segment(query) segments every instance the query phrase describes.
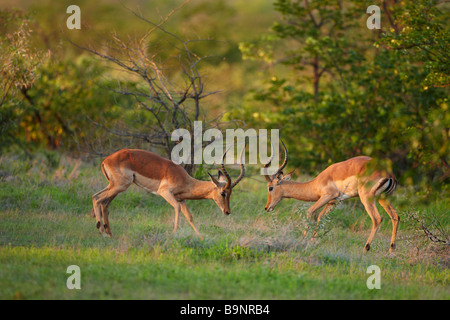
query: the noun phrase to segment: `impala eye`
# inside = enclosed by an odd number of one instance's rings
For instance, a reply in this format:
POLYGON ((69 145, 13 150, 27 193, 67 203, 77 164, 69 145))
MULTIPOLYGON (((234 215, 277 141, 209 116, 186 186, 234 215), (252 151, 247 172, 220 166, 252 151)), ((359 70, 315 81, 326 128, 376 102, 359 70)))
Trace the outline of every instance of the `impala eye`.
POLYGON ((222 192, 221 195, 222 197, 226 197, 226 193, 224 192, 222 192))
POLYGON ((269 191, 272 191, 273 189, 273 187, 269 187, 269 191))

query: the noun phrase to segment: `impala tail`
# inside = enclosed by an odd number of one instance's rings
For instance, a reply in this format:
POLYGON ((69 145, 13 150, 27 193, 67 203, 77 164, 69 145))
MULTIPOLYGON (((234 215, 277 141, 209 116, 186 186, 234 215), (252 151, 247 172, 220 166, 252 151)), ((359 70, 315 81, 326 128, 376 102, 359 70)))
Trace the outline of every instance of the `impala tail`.
POLYGON ((384 193, 389 196, 390 195, 394 192, 396 188, 398 183, 395 177, 390 177, 392 178, 387 178, 382 181, 376 191, 376 194, 379 194, 384 193))

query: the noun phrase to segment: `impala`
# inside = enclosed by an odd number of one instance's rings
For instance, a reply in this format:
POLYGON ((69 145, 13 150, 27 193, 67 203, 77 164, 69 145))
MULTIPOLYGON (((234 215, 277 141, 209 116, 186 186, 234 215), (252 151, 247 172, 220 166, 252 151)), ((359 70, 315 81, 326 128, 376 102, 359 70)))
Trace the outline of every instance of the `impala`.
POLYGON ((177 230, 179 213, 181 211, 197 235, 202 239, 204 239, 193 224, 193 218, 186 204, 186 200, 213 199, 225 215, 230 215, 230 197, 233 189, 245 175, 245 169, 242 158, 245 146, 241 154, 240 176, 233 182, 224 165, 224 159, 227 152, 223 154, 221 167, 222 171, 218 170, 218 179, 209 174, 211 181, 201 181, 191 177, 181 166, 167 159, 148 151, 133 149, 123 149, 105 158, 101 164, 102 173, 109 182, 108 186, 92 196, 93 208, 91 215, 96 217, 96 225, 101 233, 105 232, 108 237, 112 235, 110 227, 108 207, 112 200, 120 193, 128 189, 133 183, 147 191, 151 192, 164 198, 175 209, 174 232, 177 230), (103 217, 104 225, 100 224, 103 217))
MULTIPOLYGON (((389 195, 393 193, 397 185, 397 180, 392 173, 379 170, 368 170, 368 164, 372 158, 365 156, 359 156, 331 165, 310 182, 295 182, 290 180, 294 171, 284 175, 282 171, 288 162, 288 152, 283 142, 285 156, 284 161, 275 174, 270 176, 266 173, 265 177, 268 183, 268 198, 265 210, 269 212, 284 198, 292 198, 303 201, 315 202, 307 211, 307 217, 315 216, 317 222, 339 202, 348 198, 359 197, 372 221, 372 228, 368 239, 364 247, 364 251, 370 250, 370 244, 380 225, 382 219, 375 204, 376 199, 391 218, 393 228, 390 245, 390 251, 395 250, 395 239, 400 218, 386 198, 380 198, 381 194, 389 195), (316 217, 316 210, 324 207, 316 217)), ((272 159, 264 167, 268 167, 272 159)))

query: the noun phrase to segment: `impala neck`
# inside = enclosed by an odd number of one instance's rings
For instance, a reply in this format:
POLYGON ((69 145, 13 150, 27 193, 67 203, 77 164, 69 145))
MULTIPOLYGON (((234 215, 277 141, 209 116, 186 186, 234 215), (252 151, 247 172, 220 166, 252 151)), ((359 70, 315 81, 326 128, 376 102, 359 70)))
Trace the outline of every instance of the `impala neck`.
POLYGON ((204 181, 198 180, 194 178, 191 178, 189 182, 186 187, 187 187, 185 192, 183 192, 182 197, 184 199, 190 200, 207 199, 211 199, 212 197, 212 191, 216 188, 212 182, 210 181, 204 181))
POLYGON ((303 201, 317 201, 320 197, 315 190, 314 185, 314 180, 308 182, 302 183, 303 182, 286 181, 282 183, 283 191, 283 198, 292 198, 303 201))

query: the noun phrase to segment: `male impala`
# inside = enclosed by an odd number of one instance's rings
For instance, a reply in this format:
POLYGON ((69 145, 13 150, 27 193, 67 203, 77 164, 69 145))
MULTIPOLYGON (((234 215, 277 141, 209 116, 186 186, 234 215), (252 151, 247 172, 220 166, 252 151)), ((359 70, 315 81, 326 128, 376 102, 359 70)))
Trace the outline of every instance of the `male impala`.
MULTIPOLYGON (((370 235, 363 250, 368 251, 372 240, 380 225, 382 219, 376 207, 375 201, 376 199, 388 214, 392 221, 393 228, 390 246, 390 251, 395 250, 395 239, 400 219, 393 207, 386 199, 378 197, 383 193, 391 195, 397 186, 397 180, 392 173, 381 171, 374 171, 367 168, 367 164, 371 161, 371 157, 363 156, 355 157, 342 162, 336 163, 330 166, 322 172, 313 180, 305 183, 289 181, 292 177, 293 171, 284 176, 282 171, 288 162, 288 152, 283 142, 285 157, 283 164, 273 176, 265 175, 268 185, 268 199, 265 209, 270 213, 283 198, 293 198, 298 200, 315 202, 307 211, 308 218, 315 214, 317 210, 325 206, 316 218, 317 222, 334 207, 337 202, 350 198, 358 196, 363 204, 373 223, 370 235)), ((267 168, 270 164, 271 160, 263 167, 267 168)))
POLYGON ((93 211, 91 215, 95 215, 97 222, 97 229, 102 233, 104 228, 107 235, 112 235, 108 218, 108 207, 112 200, 120 193, 126 190, 133 183, 149 192, 162 196, 175 209, 174 233, 177 229, 179 213, 181 211, 199 237, 203 239, 194 225, 192 216, 184 200, 213 199, 226 216, 230 214, 230 197, 233 189, 244 176, 245 170, 241 155, 240 176, 232 183, 231 179, 223 164, 226 151, 223 155, 221 167, 223 172, 219 170, 217 179, 210 175, 211 181, 201 181, 193 178, 179 165, 169 160, 147 151, 132 149, 123 149, 105 158, 101 165, 102 172, 110 184, 92 196, 93 204, 93 211), (104 221, 103 227, 101 223, 102 217, 104 221))

